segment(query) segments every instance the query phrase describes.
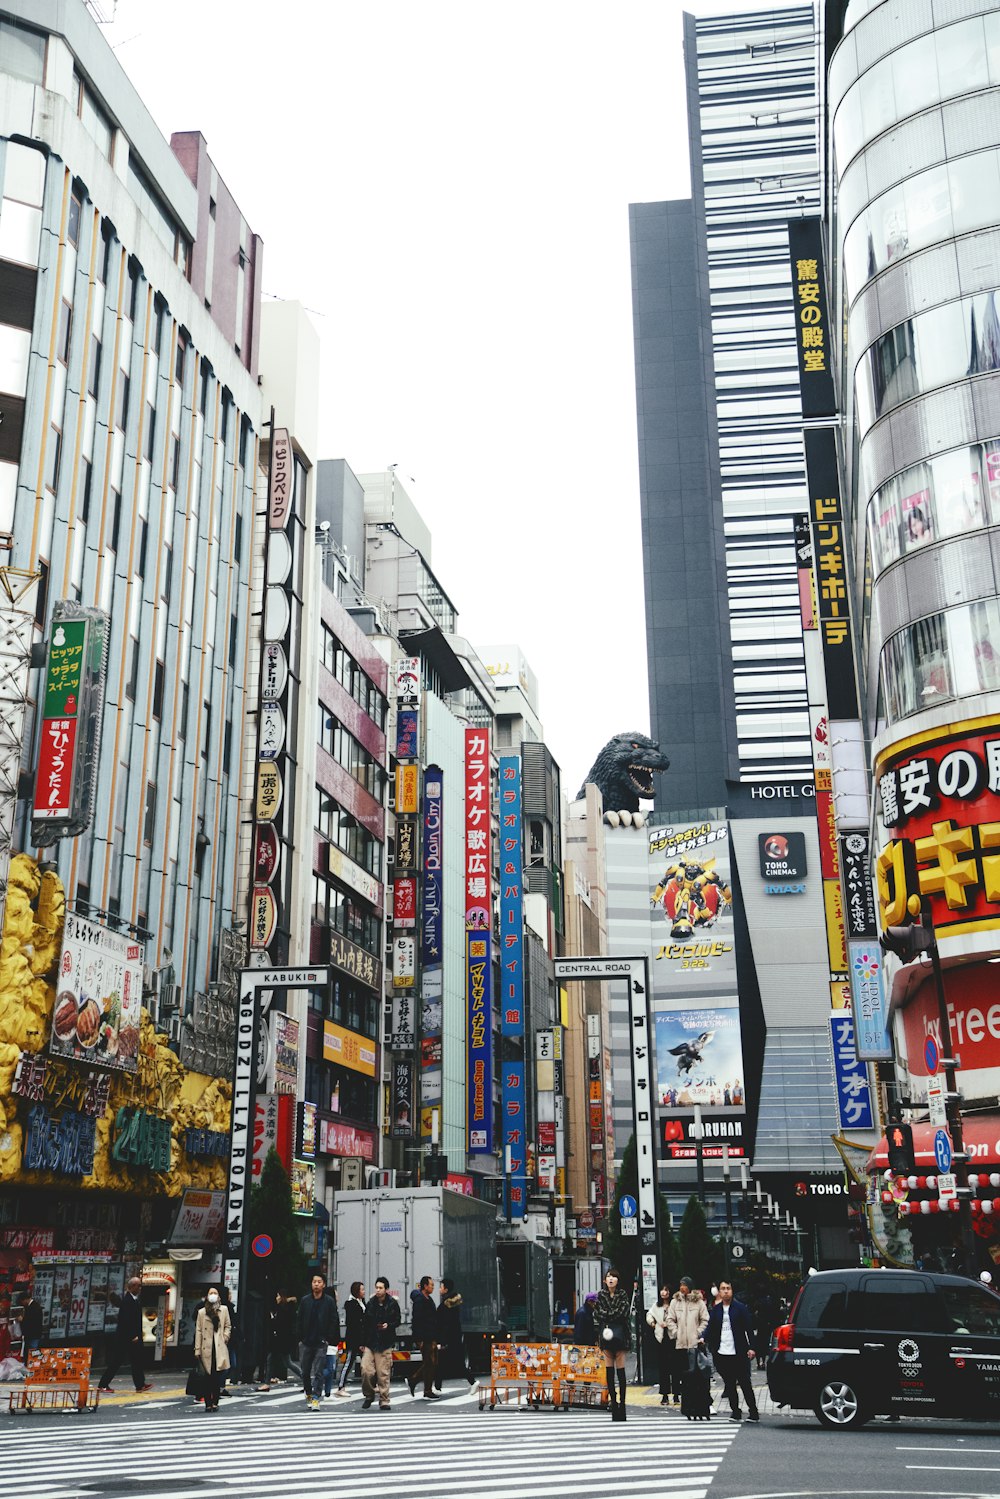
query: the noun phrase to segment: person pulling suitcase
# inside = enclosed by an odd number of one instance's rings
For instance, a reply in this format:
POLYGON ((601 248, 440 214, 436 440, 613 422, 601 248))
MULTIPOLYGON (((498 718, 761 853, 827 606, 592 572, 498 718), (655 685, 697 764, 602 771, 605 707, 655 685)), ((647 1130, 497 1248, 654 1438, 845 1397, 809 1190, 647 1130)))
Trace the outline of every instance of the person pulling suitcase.
POLYGON ((702 1340, 710 1316, 702 1292, 694 1287, 691 1277, 683 1276, 677 1291, 670 1302, 666 1320, 666 1334, 671 1340, 676 1351, 676 1366, 681 1372, 681 1413, 689 1419, 709 1419, 711 1412, 710 1384, 712 1359, 708 1358, 708 1372, 697 1367, 699 1350, 704 1356, 702 1340))

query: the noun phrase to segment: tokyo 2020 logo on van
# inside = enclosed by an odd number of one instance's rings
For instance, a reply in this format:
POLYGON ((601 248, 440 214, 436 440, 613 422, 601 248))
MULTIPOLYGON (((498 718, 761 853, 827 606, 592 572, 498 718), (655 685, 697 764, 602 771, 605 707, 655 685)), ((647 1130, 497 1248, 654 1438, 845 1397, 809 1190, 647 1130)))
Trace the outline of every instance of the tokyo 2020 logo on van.
POLYGON ((898 1354, 901 1361, 908 1364, 914 1364, 919 1360, 920 1354, 919 1346, 912 1338, 905 1338, 899 1342, 897 1349, 898 1354))

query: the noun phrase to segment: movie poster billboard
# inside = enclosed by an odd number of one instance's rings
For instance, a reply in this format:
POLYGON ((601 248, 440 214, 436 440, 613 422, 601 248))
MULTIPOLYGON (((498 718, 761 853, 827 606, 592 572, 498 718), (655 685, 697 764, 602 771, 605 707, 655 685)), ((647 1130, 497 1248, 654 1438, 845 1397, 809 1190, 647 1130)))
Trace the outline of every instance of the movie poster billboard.
POLYGON ((743 1110, 745 1101, 743 1065, 739 1009, 735 1002, 655 1014, 654 1020, 657 1102, 663 1109, 686 1110, 696 1105, 713 1110, 743 1110))
POLYGON ((646 840, 646 910, 650 928, 651 978, 653 997, 673 1002, 678 994, 731 991, 737 983, 732 905, 730 848, 727 823, 706 821, 695 825, 651 827, 646 840))

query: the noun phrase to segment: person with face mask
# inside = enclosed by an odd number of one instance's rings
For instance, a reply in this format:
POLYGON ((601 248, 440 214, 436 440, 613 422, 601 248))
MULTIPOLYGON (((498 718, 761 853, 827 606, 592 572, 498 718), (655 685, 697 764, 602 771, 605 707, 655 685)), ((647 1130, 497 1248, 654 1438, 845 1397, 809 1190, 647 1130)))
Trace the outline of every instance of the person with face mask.
POLYGON ((233 1331, 228 1308, 222 1303, 218 1288, 212 1287, 208 1292, 203 1306, 198 1312, 195 1335, 195 1360, 200 1363, 205 1375, 204 1409, 207 1413, 218 1409, 222 1384, 230 1364, 228 1346, 233 1331))

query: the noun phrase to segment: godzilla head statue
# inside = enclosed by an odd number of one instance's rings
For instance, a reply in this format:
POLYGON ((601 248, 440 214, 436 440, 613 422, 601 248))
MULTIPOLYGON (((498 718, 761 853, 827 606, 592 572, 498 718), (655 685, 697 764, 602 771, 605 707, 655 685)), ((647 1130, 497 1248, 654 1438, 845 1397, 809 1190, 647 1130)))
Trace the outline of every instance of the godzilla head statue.
POLYGON ((642 827, 646 814, 639 810, 639 799, 654 799, 653 772, 668 770, 670 760, 661 752, 659 744, 641 733, 621 733, 612 738, 599 753, 578 794, 577 800, 584 796, 586 784, 592 783, 601 791, 605 810, 605 818, 613 827, 621 824, 642 827))

